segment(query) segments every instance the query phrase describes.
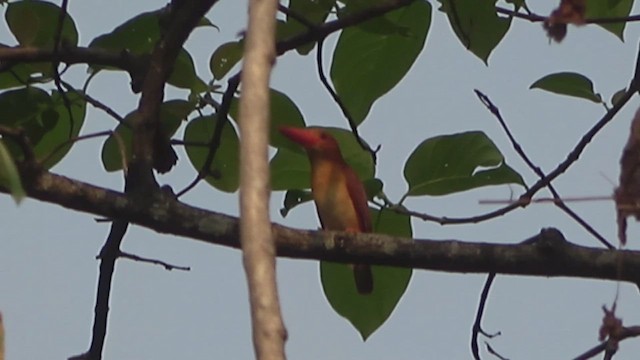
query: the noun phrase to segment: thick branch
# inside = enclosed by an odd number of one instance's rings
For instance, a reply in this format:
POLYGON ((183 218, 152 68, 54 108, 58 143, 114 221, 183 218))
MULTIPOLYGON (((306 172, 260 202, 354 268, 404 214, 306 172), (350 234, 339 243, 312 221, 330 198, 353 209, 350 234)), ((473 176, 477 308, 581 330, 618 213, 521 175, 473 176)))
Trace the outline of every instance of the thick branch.
MULTIPOLYGON (((640 251, 617 251, 580 246, 565 241, 556 230, 546 230, 530 239, 525 243, 510 245, 484 243, 489 239, 478 239, 474 242, 450 240, 407 239, 378 234, 351 234, 315 231, 297 230, 274 224, 272 228, 278 255, 287 257, 325 260, 348 263, 363 261, 369 263, 452 272, 490 273, 556 277, 560 276, 615 280, 640 283, 640 251)), ((132 200, 122 193, 98 187, 47 172, 27 174, 23 172, 22 176, 28 196, 75 210, 111 218, 119 218, 161 232, 203 241, 208 243, 239 248, 239 226, 237 218, 186 205, 163 193, 158 193, 145 204, 132 200)))
POLYGON ((277 0, 250 0, 249 5, 249 20, 245 46, 245 59, 243 64, 242 77, 243 89, 240 101, 240 133, 241 137, 240 160, 240 231, 243 254, 243 262, 248 282, 251 311, 253 342, 257 360, 281 360, 286 358, 284 348, 286 333, 281 314, 276 281, 276 251, 271 231, 269 215, 269 197, 270 193, 268 152, 269 140, 269 82, 272 66, 275 60, 275 36, 277 0))
POLYGON ((168 171, 176 161, 175 155, 168 142, 159 132, 159 107, 163 100, 165 84, 173 68, 176 59, 185 41, 202 18, 217 0, 198 0, 200 1, 174 2, 171 6, 169 15, 170 19, 163 36, 156 45, 150 59, 149 66, 142 88, 142 93, 138 108, 138 116, 133 124, 132 172, 136 172, 135 176, 140 177, 139 181, 145 186, 153 184, 151 168, 153 167, 162 172, 168 171))

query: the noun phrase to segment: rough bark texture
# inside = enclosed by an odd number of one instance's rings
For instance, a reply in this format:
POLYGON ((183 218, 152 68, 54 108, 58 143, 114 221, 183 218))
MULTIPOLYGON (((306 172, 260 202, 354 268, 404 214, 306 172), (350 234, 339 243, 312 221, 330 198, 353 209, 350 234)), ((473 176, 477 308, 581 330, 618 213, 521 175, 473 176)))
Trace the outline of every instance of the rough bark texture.
MULTIPOLYGON (((566 241, 557 230, 547 229, 524 242, 515 239, 512 245, 487 243, 493 239, 477 239, 473 242, 453 240, 410 239, 377 234, 355 234, 298 230, 274 224, 272 230, 278 256, 324 260, 348 263, 362 262, 451 272, 480 273, 494 272, 502 274, 558 277, 579 277, 640 283, 640 251, 620 251, 581 246, 566 241), (620 263, 624 271, 619 273, 620 263)), ((24 182, 28 196, 75 210, 106 217, 126 219, 132 223, 163 233, 168 233, 209 243, 239 248, 239 220, 234 217, 190 206, 179 202, 170 194, 158 193, 144 206, 130 199, 123 193, 105 189, 46 172, 33 173, 23 169, 22 178, 32 180, 24 182)))

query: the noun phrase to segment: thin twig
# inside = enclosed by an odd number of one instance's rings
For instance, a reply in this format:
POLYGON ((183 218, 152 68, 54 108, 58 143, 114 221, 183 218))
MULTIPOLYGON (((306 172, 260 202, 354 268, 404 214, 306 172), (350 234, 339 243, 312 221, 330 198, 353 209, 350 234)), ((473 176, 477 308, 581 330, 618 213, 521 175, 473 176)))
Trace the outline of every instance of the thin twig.
MULTIPOLYGON (((607 340, 581 354, 572 360, 587 360, 595 356, 604 351, 608 348, 609 340, 607 340)), ((623 327, 620 336, 614 340, 618 342, 629 338, 636 337, 640 337, 640 326, 623 327)))
POLYGON ((485 341, 485 345, 487 349, 488 352, 492 355, 493 355, 500 360, 510 360, 500 354, 495 350, 491 347, 489 343, 485 341))
MULTIPOLYGON (((502 14, 530 21, 535 23, 538 22, 544 22, 549 17, 531 13, 523 13, 513 10, 500 7, 496 7, 496 12, 502 14)), ((624 17, 618 17, 596 18, 588 18, 584 20, 584 24, 601 24, 622 23, 626 23, 631 22, 640 21, 640 15, 631 15, 624 17)))
POLYGON ((229 122, 228 115, 235 93, 240 85, 241 72, 238 72, 228 80, 228 84, 227 89, 224 94, 219 109, 216 113, 215 118, 215 127, 209 143, 209 150, 202 167, 194 180, 176 194, 178 198, 192 189, 203 179, 210 174, 210 168, 221 143, 222 135, 225 125, 229 122))
MULTIPOLYGON (((511 200, 491 199, 478 200, 478 203, 483 205, 502 204, 508 204, 517 203, 521 205, 525 205, 541 203, 557 203, 559 199, 553 198, 541 198, 529 199, 521 198, 515 201, 511 200)), ((611 195, 604 195, 602 196, 596 196, 574 197, 562 197, 561 201, 566 202, 582 202, 605 201, 610 201, 615 198, 611 195)))
MULTIPOLYGON (((621 97, 619 101, 598 121, 586 132, 562 162, 561 162, 550 172, 540 179, 521 195, 519 199, 531 199, 535 194, 549 183, 565 172, 572 164, 576 162, 581 154, 594 137, 607 125, 628 102, 631 98, 640 88, 636 86, 636 80, 632 80, 630 87, 621 97)), ((525 205, 517 201, 503 207, 484 214, 460 218, 443 217, 435 216, 410 210, 400 206, 390 208, 394 211, 424 220, 438 223, 442 225, 451 224, 463 224, 476 223, 492 219, 506 214, 525 205)))
MULTIPOLYGON (((475 360, 480 360, 480 357, 478 343, 478 335, 482 333, 485 336, 489 335, 482 328, 481 324, 484 311, 488 297, 489 292, 494 279, 495 279, 496 273, 489 273, 484 285, 480 298, 478 307, 474 323, 472 327, 471 346, 473 356, 475 360)), ((490 338, 496 335, 491 335, 490 338)))
POLYGON ((68 0, 62 0, 61 9, 58 19, 58 22, 55 34, 53 52, 52 68, 54 76, 54 83, 62 98, 64 106, 67 110, 70 124, 68 137, 71 138, 73 135, 73 131, 75 122, 71 108, 71 103, 66 93, 62 87, 60 73, 58 69, 60 62, 58 58, 58 55, 61 44, 62 33, 64 26, 64 20, 66 19, 67 15, 68 0))
POLYGON ((318 75, 322 83, 340 109, 347 120, 351 129, 351 131, 359 144, 364 150, 370 153, 374 163, 377 163, 377 152, 380 148, 380 146, 374 151, 360 136, 357 128, 358 126, 351 115, 348 109, 341 99, 329 83, 324 73, 322 55, 324 38, 318 41, 316 61, 318 75))
POLYGON ((94 133, 78 136, 73 137, 64 141, 56 146, 44 159, 39 162, 45 164, 58 152, 62 150, 65 147, 76 142, 93 138, 107 136, 113 134, 113 131, 109 130, 105 130, 107 131, 102 131, 94 133))
MULTIPOLYGON (((544 172, 529 158, 511 132, 506 122, 503 118, 497 106, 495 106, 488 96, 474 88, 474 92, 485 106, 494 116, 498 121, 501 127, 507 136, 515 151, 533 172, 541 179, 545 178, 544 172)), ((565 204, 557 191, 550 181, 548 182, 547 187, 557 201, 553 203, 562 210, 579 224, 606 247, 610 249, 616 248, 608 241, 589 224, 565 204)))
POLYGON ((119 257, 132 260, 138 262, 148 263, 163 266, 166 270, 170 271, 174 270, 189 271, 192 269, 187 266, 182 266, 170 264, 166 262, 161 260, 148 258, 125 252, 121 251, 119 257))
MULTIPOLYGON (((85 91, 80 92, 76 91, 76 93, 86 101, 95 107, 103 111, 109 115, 114 119, 120 124, 129 128, 131 127, 125 120, 122 116, 117 113, 110 107, 98 100, 89 95, 85 91)), ((61 84, 68 90, 66 91, 75 90, 73 86, 66 82, 61 79, 61 84)))

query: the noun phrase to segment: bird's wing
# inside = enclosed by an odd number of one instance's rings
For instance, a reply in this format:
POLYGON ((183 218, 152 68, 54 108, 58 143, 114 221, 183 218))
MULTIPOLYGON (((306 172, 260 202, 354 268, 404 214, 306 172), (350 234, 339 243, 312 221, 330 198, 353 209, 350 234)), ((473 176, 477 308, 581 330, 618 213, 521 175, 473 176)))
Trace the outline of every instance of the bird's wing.
POLYGON ((368 205, 367 196, 363 184, 356 174, 346 163, 344 173, 345 174, 348 193, 352 202, 358 218, 360 228, 359 230, 363 232, 372 232, 372 227, 371 218, 368 205))

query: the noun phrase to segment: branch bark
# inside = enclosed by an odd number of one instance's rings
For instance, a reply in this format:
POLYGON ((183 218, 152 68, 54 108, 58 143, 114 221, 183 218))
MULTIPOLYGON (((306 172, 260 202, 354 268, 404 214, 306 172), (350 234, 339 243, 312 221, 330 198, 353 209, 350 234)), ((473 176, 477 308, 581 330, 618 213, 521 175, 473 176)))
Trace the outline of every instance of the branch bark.
MULTIPOLYGON (((485 243, 481 238, 474 242, 452 240, 410 239, 377 234, 358 234, 297 230, 272 223, 272 232, 275 242, 278 256, 305 259, 324 260, 347 263, 359 262, 451 272, 472 273, 485 273, 494 272, 500 274, 557 277, 575 277, 640 283, 640 251, 620 251, 581 246, 566 241, 556 229, 545 229, 525 242, 509 245, 485 243)), ((22 166, 21 175, 28 196, 75 210, 115 219, 125 219, 130 222, 156 231, 225 246, 239 248, 239 220, 234 217, 190 206, 176 200, 172 195, 156 192, 144 203, 138 202, 123 193, 102 188, 43 171, 30 171, 22 166)))
POLYGON ((68 65, 81 64, 90 64, 96 66, 109 66, 118 68, 131 73, 137 72, 144 63, 139 57, 126 52, 117 53, 97 48, 62 46, 54 56, 54 50, 32 47, 0 47, 0 66, 3 67, 18 63, 51 62, 55 58, 68 65))
POLYGON ((245 56, 241 78, 243 86, 240 102, 240 119, 239 124, 241 136, 240 159, 240 235, 243 254, 243 260, 249 288, 254 348, 257 360, 277 360, 286 358, 284 348, 287 335, 281 315, 276 282, 276 251, 271 232, 269 213, 270 180, 268 157, 270 100, 269 96, 269 83, 271 68, 275 60, 275 18, 278 0, 251 0, 249 4, 249 21, 244 52, 245 56))
POLYGON ((133 135, 132 158, 130 168, 131 172, 127 178, 129 184, 132 178, 144 188, 152 187, 156 184, 152 172, 153 168, 161 172, 166 172, 174 165, 177 159, 167 139, 160 133, 159 118, 159 109, 164 97, 164 88, 172 70, 176 59, 185 41, 202 18, 218 0, 200 0, 185 2, 175 2, 169 5, 169 21, 164 30, 164 35, 158 42, 154 48, 142 88, 142 93, 138 107, 138 115, 132 125, 133 135))

